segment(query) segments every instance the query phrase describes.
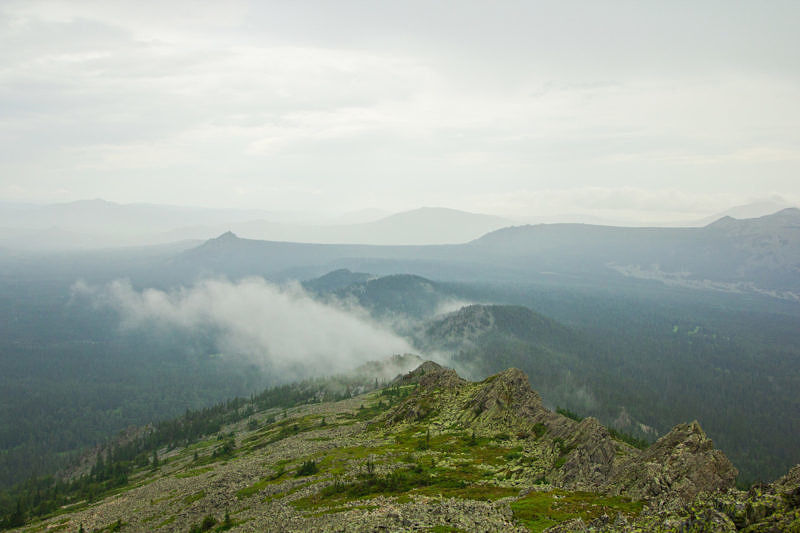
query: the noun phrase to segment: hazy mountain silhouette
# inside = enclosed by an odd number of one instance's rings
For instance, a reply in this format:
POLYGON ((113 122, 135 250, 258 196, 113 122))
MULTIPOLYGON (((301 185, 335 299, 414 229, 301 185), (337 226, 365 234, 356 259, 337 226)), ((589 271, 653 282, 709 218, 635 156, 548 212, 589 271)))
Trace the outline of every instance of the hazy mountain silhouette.
POLYGON ((800 210, 791 208, 765 217, 741 220, 726 218, 702 228, 629 228, 575 224, 555 224, 502 228, 466 244, 425 246, 385 246, 306 244, 249 240, 226 234, 174 258, 171 266, 196 274, 216 273, 237 276, 256 274, 274 278, 311 278, 339 268, 382 274, 405 272, 437 279, 499 281, 527 281, 562 278, 571 283, 587 282, 626 283, 626 279, 650 280, 670 285, 740 292, 757 291, 775 295, 779 292, 800 293, 800 210))
POLYGON ((328 243, 376 244, 383 245, 464 243, 496 229, 513 224, 509 219, 444 208, 426 207, 387 216, 378 210, 368 210, 341 216, 328 224, 288 221, 287 216, 262 210, 214 209, 144 204, 120 204, 97 199, 49 205, 4 204, 0 214, 0 243, 19 248, 64 249, 159 244, 190 239, 204 240, 209 236, 231 230, 245 237, 278 241, 328 243), (356 223, 341 223, 342 220, 363 221, 356 223))
POLYGON ((773 197, 741 205, 735 206, 726 210, 700 220, 697 225, 704 226, 712 223, 722 218, 727 217, 738 219, 756 218, 773 214, 786 208, 797 207, 778 196, 773 197))

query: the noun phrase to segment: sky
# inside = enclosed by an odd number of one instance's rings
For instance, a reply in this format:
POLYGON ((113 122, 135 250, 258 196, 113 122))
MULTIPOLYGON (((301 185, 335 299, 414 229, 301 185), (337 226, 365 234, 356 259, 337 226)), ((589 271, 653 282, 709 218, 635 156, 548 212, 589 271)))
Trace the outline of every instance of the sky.
POLYGON ((577 214, 648 221, 698 218, 735 205, 778 195, 789 203, 800 204, 800 2, 687 1, 419 2, 338 1, 334 2, 192 1, 149 2, 4 0, 0 5, 0 197, 1 201, 47 203, 99 198, 122 203, 140 202, 308 213, 342 213, 364 209, 398 211, 425 206, 440 206, 513 217, 577 214))

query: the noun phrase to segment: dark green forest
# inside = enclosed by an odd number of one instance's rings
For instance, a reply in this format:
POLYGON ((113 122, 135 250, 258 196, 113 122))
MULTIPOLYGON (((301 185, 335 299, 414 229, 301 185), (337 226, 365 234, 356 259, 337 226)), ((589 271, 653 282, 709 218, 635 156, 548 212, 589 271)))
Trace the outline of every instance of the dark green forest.
POLYGON ((216 354, 213 343, 202 335, 174 332, 169 335, 133 330, 120 330, 118 317, 111 310, 95 308, 87 302, 74 300, 68 286, 33 284, 21 287, 3 287, 0 303, 0 487, 8 486, 32 475, 50 474, 67 464, 83 449, 101 442, 128 426, 145 424, 180 415, 188 408, 198 408, 261 389, 270 381, 264 370, 237 359, 216 354))

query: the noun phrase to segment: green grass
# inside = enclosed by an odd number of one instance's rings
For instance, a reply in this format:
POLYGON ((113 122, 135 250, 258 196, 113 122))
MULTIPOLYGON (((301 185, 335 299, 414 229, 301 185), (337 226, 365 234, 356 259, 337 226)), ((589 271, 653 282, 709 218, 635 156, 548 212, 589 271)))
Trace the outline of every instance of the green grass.
POLYGON ((359 446, 338 448, 317 453, 314 457, 317 459, 317 465, 320 471, 336 476, 346 474, 350 469, 349 462, 377 456, 393 451, 393 448, 389 446, 377 446, 373 447, 359 446))
POLYGON ((201 489, 201 491, 185 496, 183 499, 184 504, 189 505, 205 497, 205 491, 201 489))
MULTIPOLYGON (((269 425, 243 440, 242 445, 243 449, 251 451, 263 448, 275 442, 320 428, 321 415, 307 415, 307 416, 296 418, 287 418, 269 425)), ((322 427, 334 427, 339 424, 329 424, 322 427)))
POLYGON ((434 434, 429 434, 424 426, 414 425, 394 435, 395 441, 394 451, 402 452, 425 451, 439 452, 451 457, 460 454, 466 455, 472 460, 478 463, 493 465, 501 465, 506 462, 505 455, 516 450, 509 446, 502 446, 489 443, 497 439, 485 436, 477 436, 471 433, 461 432, 434 434))
POLYGON ((285 498, 285 497, 295 493, 309 485, 304 483, 288 490, 283 492, 278 492, 265 496, 261 503, 268 503, 285 498))
POLYGON ((63 523, 61 524, 48 527, 47 526, 47 531, 49 532, 56 531, 60 531, 65 529, 70 526, 69 525, 68 523, 63 523))
POLYGON ((410 468, 398 469, 385 474, 360 474, 357 480, 350 482, 345 482, 338 480, 332 485, 327 486, 317 493, 294 501, 291 505, 301 510, 307 510, 340 505, 346 502, 381 495, 391 495, 407 492, 415 487, 430 485, 433 481, 429 472, 418 466, 410 468))
POLYGON ((315 510, 323 507, 336 508, 353 501, 368 499, 379 495, 396 496, 414 494, 441 495, 447 497, 481 500, 494 500, 519 494, 517 489, 477 483, 488 474, 470 461, 459 462, 454 466, 437 466, 435 457, 424 455, 412 466, 401 467, 386 473, 376 473, 368 468, 354 479, 346 482, 338 480, 317 493, 294 501, 292 505, 301 510, 315 510))
POLYGON ((241 500, 251 496, 259 492, 270 485, 281 482, 281 480, 286 473, 286 472, 282 466, 271 475, 263 478, 249 486, 239 490, 236 493, 237 498, 241 500))
POLYGON ((621 497, 611 497, 585 492, 570 492, 558 490, 547 492, 533 492, 523 498, 512 503, 511 506, 515 519, 527 527, 530 531, 538 533, 558 523, 579 517, 588 522, 604 514, 614 517, 619 512, 629 516, 636 516, 642 511, 643 503, 638 501, 634 501, 621 497))
POLYGON ((249 497, 259 492, 265 488, 273 482, 270 475, 270 477, 265 477, 249 486, 239 490, 236 493, 236 497, 241 500, 249 497))

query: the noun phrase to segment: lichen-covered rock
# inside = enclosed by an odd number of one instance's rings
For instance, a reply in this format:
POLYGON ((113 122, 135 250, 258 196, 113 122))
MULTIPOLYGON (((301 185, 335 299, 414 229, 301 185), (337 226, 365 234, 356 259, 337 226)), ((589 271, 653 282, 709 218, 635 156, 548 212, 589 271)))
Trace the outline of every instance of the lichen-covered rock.
POLYGON ((457 375, 456 371, 441 366, 431 361, 426 361, 416 369, 395 379, 391 384, 400 386, 418 384, 418 390, 398 406, 382 416, 379 421, 385 425, 390 426, 399 422, 416 422, 427 418, 437 411, 441 406, 441 395, 450 394, 467 385, 467 381, 457 375))
POLYGON ((468 382, 457 375, 456 371, 444 367, 432 361, 426 361, 415 369, 398 377, 392 381, 391 385, 405 385, 418 384, 425 389, 446 389, 461 386, 468 382))
POLYGON ((575 490, 583 490, 596 491, 606 483, 613 469, 614 462, 619 444, 613 440, 606 429, 595 419, 590 417, 583 420, 576 426, 574 432, 566 443, 567 449, 571 449, 563 465, 558 472, 551 476, 553 480, 563 487, 575 490))
POLYGON ((738 530, 735 525, 728 516, 713 509, 704 508, 692 512, 674 529, 677 531, 710 533, 734 533, 738 530))
POLYGON ((697 421, 687 424, 680 424, 648 448, 621 461, 612 476, 609 488, 614 492, 641 499, 654 499, 667 495, 678 498, 681 502, 689 502, 701 492, 712 492, 733 487, 738 472, 724 454, 719 450, 714 449, 712 441, 707 436, 697 421))
MULTIPOLYGON (((429 362, 397 380, 399 384, 417 383, 418 387, 412 395, 384 415, 381 421, 387 428, 398 422, 425 423, 432 429, 459 427, 478 435, 491 436, 502 434, 526 437, 537 442, 528 451, 535 456, 536 470, 542 472, 550 483, 562 488, 615 494, 654 501, 671 501, 677 507, 693 500, 698 493, 728 489, 733 486, 737 471, 721 451, 716 450, 697 422, 679 425, 646 450, 640 451, 614 439, 596 419, 590 418, 577 422, 546 409, 539 395, 531 389, 527 376, 522 371, 512 368, 477 383, 471 383, 462 379, 453 371, 429 362)), ((525 479, 524 475, 517 470, 508 470, 514 478, 525 479)))
MULTIPOLYGON (((772 485, 775 491, 782 494, 785 494, 792 499, 797 495, 797 489, 800 488, 800 463, 791 468, 789 472, 780 478, 772 485)), ((800 500, 795 502, 795 506, 800 506, 800 500)))
POLYGON ((512 429, 516 432, 531 430, 537 421, 548 418, 551 413, 543 407, 541 399, 537 393, 531 389, 527 376, 521 371, 514 367, 481 382, 472 395, 465 402, 457 420, 461 423, 479 430, 494 428, 506 430, 512 429))

